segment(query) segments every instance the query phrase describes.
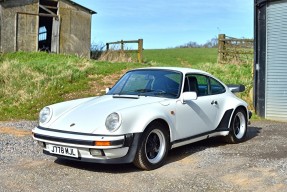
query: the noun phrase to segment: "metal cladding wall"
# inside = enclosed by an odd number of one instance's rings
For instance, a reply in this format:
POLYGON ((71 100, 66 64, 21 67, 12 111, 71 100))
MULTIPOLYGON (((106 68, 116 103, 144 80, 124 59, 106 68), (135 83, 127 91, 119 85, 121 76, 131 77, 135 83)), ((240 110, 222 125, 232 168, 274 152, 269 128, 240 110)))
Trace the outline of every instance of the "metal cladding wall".
POLYGON ((281 1, 272 1, 267 3, 266 22, 266 43, 267 41, 266 48, 266 96, 265 105, 266 107, 265 116, 267 119, 280 120, 287 121, 287 0, 283 0, 281 1))

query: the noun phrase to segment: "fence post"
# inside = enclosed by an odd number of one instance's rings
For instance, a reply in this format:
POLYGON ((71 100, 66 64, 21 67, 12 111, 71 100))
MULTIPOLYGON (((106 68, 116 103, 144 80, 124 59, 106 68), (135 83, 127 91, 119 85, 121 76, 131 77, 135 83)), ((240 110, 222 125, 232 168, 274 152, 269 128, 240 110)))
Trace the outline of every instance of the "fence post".
POLYGON ((143 39, 138 39, 138 62, 141 63, 143 62, 143 39))
POLYGON ((225 48, 225 43, 224 38, 225 40, 225 34, 219 34, 218 37, 218 63, 219 63, 223 62, 225 58, 224 59, 225 54, 224 56, 225 52, 224 54, 225 48))
POLYGON ((109 51, 109 43, 106 43, 106 50, 109 51))
POLYGON ((124 42, 125 41, 121 40, 121 51, 125 50, 124 49, 124 42))

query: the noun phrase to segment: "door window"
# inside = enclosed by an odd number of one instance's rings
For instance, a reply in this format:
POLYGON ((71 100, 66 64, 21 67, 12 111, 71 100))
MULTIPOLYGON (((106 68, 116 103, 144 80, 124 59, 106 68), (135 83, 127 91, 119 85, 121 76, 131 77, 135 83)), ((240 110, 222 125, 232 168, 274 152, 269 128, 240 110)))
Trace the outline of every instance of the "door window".
POLYGON ((214 79, 212 78, 210 78, 211 92, 212 95, 216 94, 220 94, 225 92, 226 91, 224 86, 220 83, 214 79))
POLYGON ((184 92, 196 92, 198 96, 204 96, 208 95, 208 77, 207 77, 203 75, 189 75, 185 77, 184 92))

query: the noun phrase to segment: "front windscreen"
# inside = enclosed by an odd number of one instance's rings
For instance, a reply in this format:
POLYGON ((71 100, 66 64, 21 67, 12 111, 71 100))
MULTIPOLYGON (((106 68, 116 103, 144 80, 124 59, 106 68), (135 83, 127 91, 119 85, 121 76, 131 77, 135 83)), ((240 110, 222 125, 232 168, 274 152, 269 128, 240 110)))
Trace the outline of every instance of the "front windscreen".
POLYGON ((180 93, 180 89, 182 78, 182 73, 173 71, 165 70, 157 70, 151 69, 153 70, 139 70, 131 71, 125 74, 114 86, 107 94, 110 95, 131 95, 150 96, 161 97, 174 98, 178 98, 180 93))

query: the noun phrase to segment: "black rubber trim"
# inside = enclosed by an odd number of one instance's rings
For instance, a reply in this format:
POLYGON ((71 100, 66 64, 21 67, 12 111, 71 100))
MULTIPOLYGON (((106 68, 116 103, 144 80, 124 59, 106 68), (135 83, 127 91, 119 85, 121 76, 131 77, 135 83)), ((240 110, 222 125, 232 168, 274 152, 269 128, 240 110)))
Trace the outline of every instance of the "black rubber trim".
POLYGON ((110 159, 96 159, 80 158, 82 157, 76 158, 70 157, 54 154, 47 152, 49 151, 43 150, 43 153, 49 155, 54 156, 60 158, 68 159, 78 161, 89 162, 93 163, 108 164, 121 164, 132 163, 135 157, 139 144, 139 143, 141 136, 142 133, 135 133, 133 135, 131 143, 129 147, 129 150, 126 156, 120 158, 110 159))
POLYGON ((204 136, 207 136, 211 134, 223 131, 229 131, 229 129, 216 129, 216 130, 203 133, 193 136, 178 140, 172 142, 171 145, 172 145, 183 142, 191 140, 197 138, 204 136))
POLYGON ((54 129, 42 127, 43 126, 37 126, 37 128, 43 130, 48 131, 61 133, 72 134, 78 135, 89 136, 123 136, 121 135, 111 135, 95 134, 87 133, 77 132, 67 131, 54 129))
MULTIPOLYGON (((37 139, 41 139, 51 141, 66 143, 71 144, 75 144, 91 146, 95 146, 94 144, 95 140, 92 141, 88 140, 82 140, 70 139, 57 137, 42 135, 35 133, 34 136, 37 139)), ((125 139, 121 139, 123 140, 109 141, 111 142, 111 146, 114 146, 123 145, 125 141, 125 139)))
POLYGON ((229 123, 232 113, 234 110, 235 109, 230 109, 226 111, 223 116, 219 124, 216 129, 217 130, 222 130, 226 129, 229 130, 229 123))
POLYGON ((252 116, 252 112, 250 111, 248 111, 249 117, 250 120, 252 116))

